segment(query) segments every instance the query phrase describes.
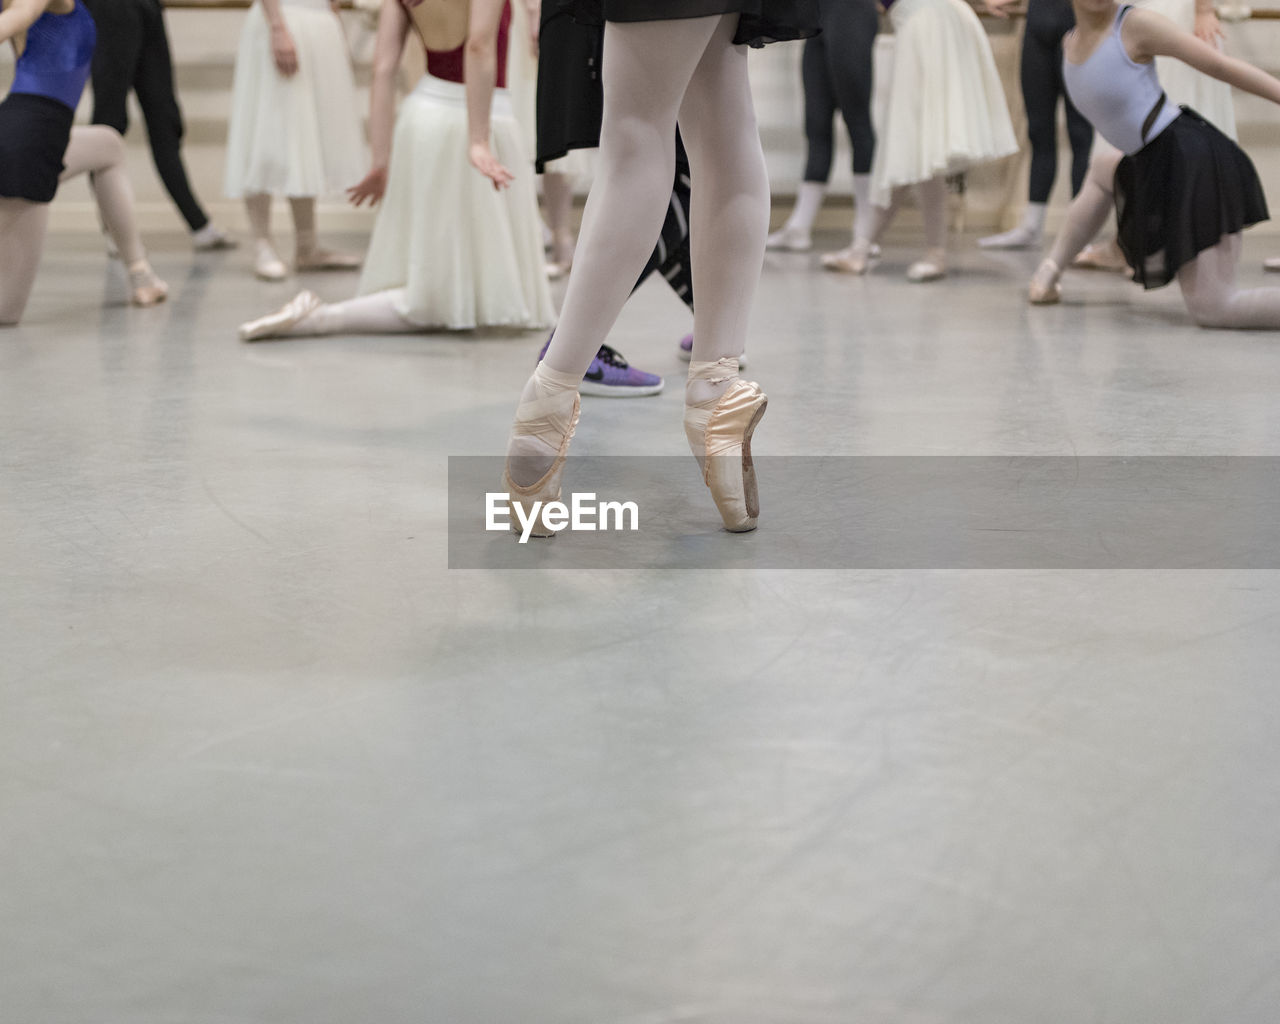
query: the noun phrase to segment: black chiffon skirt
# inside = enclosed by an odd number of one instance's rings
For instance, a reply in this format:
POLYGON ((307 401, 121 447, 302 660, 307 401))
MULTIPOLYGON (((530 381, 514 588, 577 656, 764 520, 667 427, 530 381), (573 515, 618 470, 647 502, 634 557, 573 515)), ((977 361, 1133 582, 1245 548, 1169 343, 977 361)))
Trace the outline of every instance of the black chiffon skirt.
POLYGON ((64 166, 63 159, 70 137, 74 113, 66 104, 44 96, 18 93, 8 95, 0 104, 0 197, 19 198, 40 203, 48 203, 54 198, 64 166))
POLYGON ((589 25, 599 25, 606 21, 629 22, 683 19, 737 13, 741 15, 733 43, 761 47, 768 43, 808 38, 818 33, 820 24, 817 0, 557 0, 559 9, 569 11, 577 21, 589 25))
POLYGON ((1163 286, 1173 280, 1179 268, 1227 236, 1269 218, 1263 187, 1251 160, 1237 144, 1194 111, 1183 106, 1181 115, 1138 153, 1122 158, 1115 175, 1115 200, 1120 247, 1137 281, 1149 290, 1163 286))

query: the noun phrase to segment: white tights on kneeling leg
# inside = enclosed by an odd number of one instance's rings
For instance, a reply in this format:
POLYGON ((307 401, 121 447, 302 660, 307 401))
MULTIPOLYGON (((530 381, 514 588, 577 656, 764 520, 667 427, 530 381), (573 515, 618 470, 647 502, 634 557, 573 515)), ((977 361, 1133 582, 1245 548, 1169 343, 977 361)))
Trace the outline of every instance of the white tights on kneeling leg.
POLYGON ((1238 233, 1224 237, 1214 248, 1203 251, 1192 261, 1179 268, 1177 277, 1188 311, 1197 324, 1205 328, 1280 329, 1280 288, 1271 287, 1242 290, 1237 286, 1237 272, 1242 246, 1242 236, 1238 233))

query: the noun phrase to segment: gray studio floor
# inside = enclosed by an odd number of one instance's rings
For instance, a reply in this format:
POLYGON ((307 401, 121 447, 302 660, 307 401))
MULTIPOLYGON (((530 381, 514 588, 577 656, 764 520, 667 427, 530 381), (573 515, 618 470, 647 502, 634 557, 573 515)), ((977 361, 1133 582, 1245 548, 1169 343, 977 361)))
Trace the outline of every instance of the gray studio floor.
MULTIPOLYGON (((241 346, 233 326, 280 304, 297 286, 253 282, 244 253, 193 258, 171 237, 155 253, 174 293, 167 307, 134 311, 95 237, 54 237, 24 326, 0 336, 0 1022, 28 1024, 1274 1024, 1280 1008, 1280 574, 1206 556, 1195 568, 880 569, 851 564, 752 565, 773 530, 838 535, 857 521, 818 499, 807 522, 771 522, 767 480, 761 532, 737 539, 718 532, 709 498, 661 518, 666 544, 723 553, 736 569, 573 570, 571 535, 528 549, 541 569, 448 569, 447 458, 499 454, 538 336, 339 338, 241 346)), ((749 370, 771 396, 756 448, 761 456, 1280 456, 1280 333, 1205 333, 1188 326, 1175 291, 1146 295, 1117 279, 1073 274, 1064 307, 1029 310, 1020 295, 1031 257, 982 255, 958 241, 958 274, 933 287, 907 285, 905 247, 865 281, 820 274, 814 256, 769 257, 753 323, 749 370)), ((627 308, 613 340, 638 365, 672 375, 668 392, 652 400, 585 401, 576 454, 683 456, 677 339, 689 326, 682 305, 653 283, 627 308)), ((1249 239, 1245 277, 1258 284, 1276 236, 1249 239)), ((331 299, 352 293, 354 276, 308 280, 331 299)))

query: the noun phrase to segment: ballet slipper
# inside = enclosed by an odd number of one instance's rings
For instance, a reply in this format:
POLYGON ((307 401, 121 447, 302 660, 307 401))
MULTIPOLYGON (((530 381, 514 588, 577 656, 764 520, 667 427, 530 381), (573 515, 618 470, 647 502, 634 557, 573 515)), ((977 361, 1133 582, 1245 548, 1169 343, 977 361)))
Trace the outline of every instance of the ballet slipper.
POLYGON ((238 247, 238 242, 212 223, 207 223, 204 227, 192 233, 192 244, 195 251, 200 252, 209 252, 230 250, 238 247))
POLYGON ((845 249, 823 255, 820 260, 822 265, 826 270, 862 276, 872 267, 879 254, 879 247, 860 239, 845 249))
POLYGON ((518 406, 503 476, 503 489, 507 493, 511 531, 520 534, 525 532, 515 506, 532 513, 535 507, 539 510, 527 532, 532 536, 542 538, 553 536, 556 532, 546 525, 544 516, 547 504, 559 501, 561 494, 561 479, 569 446, 580 418, 580 396, 576 390, 566 390, 522 403, 518 406), (512 455, 511 450, 521 438, 536 438, 549 449, 552 443, 558 442, 555 456, 549 468, 532 485, 517 484, 511 475, 512 461, 530 456, 512 455))
POLYGON ((1112 272, 1123 272, 1128 268, 1123 255, 1114 239, 1104 242, 1092 243, 1079 253, 1072 262, 1072 268, 1112 272))
POLYGON ((362 255, 319 246, 297 251, 295 255, 295 266, 298 271, 348 271, 360 268, 363 259, 362 255))
POLYGON ((1039 248, 1042 240, 1041 232, 1025 225, 1021 224, 1010 230, 996 235, 980 238, 977 245, 981 248, 991 250, 1022 250, 1039 248))
POLYGON ((813 248, 811 230, 798 228, 788 224, 777 231, 767 236, 766 249, 798 252, 808 251, 813 248))
POLYGON ((545 265, 545 270, 548 280, 559 280, 565 278, 571 271, 572 261, 562 263, 558 262, 547 262, 545 265))
POLYGON ((317 310, 323 304, 318 296, 308 290, 304 290, 275 313, 241 324, 238 330, 239 338, 245 342, 250 342, 287 335, 291 329, 317 310))
POLYGON ((911 264, 906 273, 907 281, 914 283, 925 283, 939 280, 947 276, 947 267, 945 259, 934 256, 922 259, 911 264))
POLYGON ((1037 269, 1028 285, 1028 301, 1034 305, 1049 305, 1058 304, 1061 300, 1060 269, 1054 260, 1045 258, 1037 269))
POLYGON ((131 288, 131 304, 140 307, 150 307, 166 301, 168 294, 168 285, 157 276, 145 257, 128 266, 131 288))
POLYGON ((1280 272, 1280 257, 1272 257, 1265 259, 1263 265, 1265 271, 1280 272))
POLYGON ((265 240, 258 240, 255 248, 254 273, 259 279, 269 281, 279 281, 285 279, 288 275, 288 269, 270 242, 265 240))
POLYGON ((731 374, 733 379, 723 394, 706 402, 686 405, 684 424, 686 436, 726 529, 731 532, 748 532, 757 529, 760 510, 757 484, 751 446, 753 434, 767 407, 767 397, 756 383, 737 379, 737 360, 732 356, 713 363, 692 363, 690 379, 722 381, 731 374))

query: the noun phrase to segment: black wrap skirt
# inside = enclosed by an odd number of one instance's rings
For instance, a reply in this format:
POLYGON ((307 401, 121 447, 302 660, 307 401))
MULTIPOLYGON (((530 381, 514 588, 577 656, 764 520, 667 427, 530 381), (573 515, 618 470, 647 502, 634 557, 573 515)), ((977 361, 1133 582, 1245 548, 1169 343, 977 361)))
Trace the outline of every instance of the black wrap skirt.
POLYGON ((1136 154, 1122 158, 1115 175, 1115 200, 1120 247, 1138 282, 1148 289, 1159 288, 1174 279, 1179 268, 1221 240, 1269 217, 1263 188, 1251 160, 1237 144, 1194 111, 1183 106, 1181 115, 1136 154))
POLYGON ((806 38, 818 34, 820 23, 817 0, 555 0, 561 10, 567 10, 582 24, 599 25, 606 21, 629 22, 683 19, 737 13, 741 15, 733 43, 760 47, 768 43, 806 38))

